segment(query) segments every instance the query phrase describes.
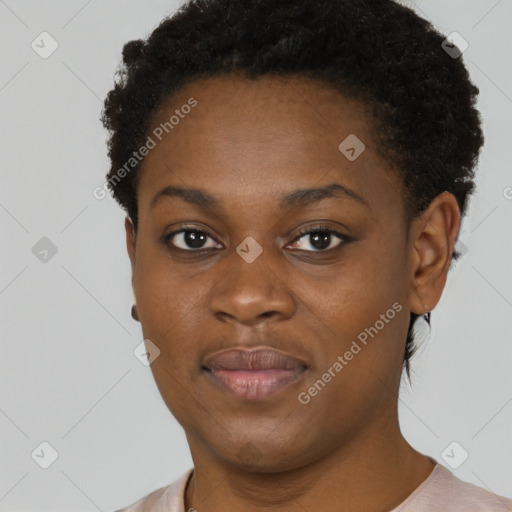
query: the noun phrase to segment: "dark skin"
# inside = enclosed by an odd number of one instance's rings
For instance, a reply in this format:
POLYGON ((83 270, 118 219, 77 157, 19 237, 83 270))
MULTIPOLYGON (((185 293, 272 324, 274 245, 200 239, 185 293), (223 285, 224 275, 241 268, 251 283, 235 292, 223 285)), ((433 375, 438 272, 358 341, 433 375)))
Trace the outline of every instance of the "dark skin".
POLYGON ((362 105, 317 82, 298 77, 283 79, 265 77, 255 82, 236 75, 196 80, 171 97, 154 117, 152 127, 166 120, 192 96, 199 104, 144 158, 137 187, 139 225, 136 233, 128 216, 125 223, 135 299, 144 337, 153 341, 162 352, 150 367, 166 405, 185 430, 194 464, 194 473, 186 492, 185 511, 192 507, 201 512, 278 510, 282 512, 320 510, 327 512, 343 510, 386 512, 399 504, 427 478, 434 467, 431 461, 409 445, 400 432, 397 413, 398 393, 410 311, 421 314, 433 309, 441 297, 461 219, 454 195, 442 192, 420 216, 407 223, 402 182, 390 163, 379 157, 370 132, 371 122, 362 105), (252 347, 266 345, 307 361, 308 369, 299 381, 260 402, 243 401, 215 388, 200 367, 209 353, 236 346, 252 347), (343 354, 361 331, 370 326, 397 301, 403 309, 307 405, 299 403, 297 395, 306 390, 343 354), (282 211, 279 206, 280 197, 296 189, 316 188, 338 183, 362 197, 366 205, 344 194, 282 211), (149 202, 163 188, 170 185, 204 190, 220 201, 220 207, 205 210, 178 197, 161 197, 152 209, 149 202), (181 222, 208 233, 201 247, 209 250, 201 256, 181 233, 164 243, 163 236, 181 228, 181 222), (320 224, 351 238, 345 241, 334 234, 320 250, 310 235, 299 235, 299 230, 320 224), (337 146, 350 134, 355 134, 367 147, 355 161, 348 161, 337 146), (248 264, 235 250, 250 235, 264 250, 254 262, 248 264))

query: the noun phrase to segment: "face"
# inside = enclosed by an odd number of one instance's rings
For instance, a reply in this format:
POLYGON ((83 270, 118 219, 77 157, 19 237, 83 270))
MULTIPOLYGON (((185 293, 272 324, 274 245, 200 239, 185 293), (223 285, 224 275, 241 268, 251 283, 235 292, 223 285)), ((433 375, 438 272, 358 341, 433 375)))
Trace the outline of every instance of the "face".
POLYGON ((133 287, 143 335, 161 350, 150 367, 165 403, 186 432, 194 459, 200 456, 259 471, 284 470, 305 465, 361 438, 380 435, 395 412, 413 289, 412 268, 419 259, 411 243, 407 243, 402 184, 397 174, 380 158, 370 133, 371 123, 361 105, 320 84, 301 78, 248 80, 233 75, 194 81, 172 97, 154 118, 150 134, 156 145, 150 150, 141 166, 137 188, 139 224, 136 236, 128 219, 126 223, 128 248, 133 270, 133 287), (286 353, 297 366, 259 371, 257 379, 246 371, 217 368, 216 377, 206 363, 224 349, 265 347, 286 353), (363 152, 353 139, 339 147, 346 138, 354 135, 366 146, 363 152), (157 129, 174 115, 173 126, 162 133, 157 129), (176 189, 200 189, 201 193, 180 193, 176 189))

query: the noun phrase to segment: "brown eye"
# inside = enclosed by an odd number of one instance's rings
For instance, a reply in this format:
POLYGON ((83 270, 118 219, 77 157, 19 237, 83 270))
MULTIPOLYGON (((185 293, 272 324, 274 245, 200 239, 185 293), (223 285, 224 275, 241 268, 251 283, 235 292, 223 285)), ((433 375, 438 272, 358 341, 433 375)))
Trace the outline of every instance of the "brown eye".
POLYGON ((180 250, 192 252, 202 250, 214 248, 218 246, 217 242, 205 231, 196 228, 192 226, 184 229, 177 230, 165 236, 164 240, 166 244, 171 246, 180 250), (208 246, 208 239, 212 240, 208 246))
POLYGON ((292 248, 309 252, 325 252, 340 247, 343 243, 348 241, 349 238, 334 230, 324 226, 319 226, 301 232, 299 237, 292 243, 292 248), (308 249, 308 246, 313 248, 312 250, 308 249), (336 239, 338 239, 339 243, 336 243, 336 239))

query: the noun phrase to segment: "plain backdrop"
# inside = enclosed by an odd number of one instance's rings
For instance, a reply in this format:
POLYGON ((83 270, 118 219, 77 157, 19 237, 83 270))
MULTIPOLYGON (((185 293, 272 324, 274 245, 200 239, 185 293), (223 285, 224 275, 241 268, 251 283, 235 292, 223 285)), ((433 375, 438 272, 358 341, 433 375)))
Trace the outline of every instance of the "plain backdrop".
MULTIPOLYGON (((99 119, 104 97, 111 88, 124 42, 147 36, 163 17, 176 11, 176 1, 116 1, 112 0, 48 1, 0 0, 0 121, 0 212, 1 232, 0 255, 0 439, 0 511, 113 511, 176 479, 193 465, 183 431, 164 405, 149 370, 132 353, 142 339, 140 325, 131 319, 132 290, 123 229, 124 214, 112 199, 95 200, 92 189, 103 184, 109 165, 106 150, 106 135, 99 119), (54 449, 58 457, 46 470, 39 465, 52 456, 54 449), (45 59, 39 53, 50 50, 54 40, 59 47, 45 59), (32 46, 45 37, 37 52, 32 46)), ((426 0, 408 3, 446 35, 456 30, 470 44, 462 57, 480 91, 479 107, 484 120, 485 143, 477 173, 478 190, 459 234, 465 254, 452 270, 442 299, 431 315, 433 327, 413 359, 413 386, 404 381, 400 396, 400 418, 404 435, 413 446, 450 468, 441 454, 454 442, 456 457, 467 451, 469 457, 453 472, 460 478, 512 498, 512 236, 512 141, 511 0, 426 0)))

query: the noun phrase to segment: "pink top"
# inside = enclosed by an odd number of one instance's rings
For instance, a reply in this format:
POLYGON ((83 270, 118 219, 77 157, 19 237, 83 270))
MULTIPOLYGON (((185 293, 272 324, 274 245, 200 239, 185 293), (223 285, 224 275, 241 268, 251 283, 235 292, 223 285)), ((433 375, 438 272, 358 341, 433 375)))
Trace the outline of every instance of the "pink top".
MULTIPOLYGON (((493 494, 477 486, 459 479, 445 467, 435 461, 436 465, 428 478, 399 505, 389 512, 512 512, 512 500, 504 497, 493 494)), ((187 482, 192 473, 193 469, 189 469, 170 485, 156 490, 137 501, 128 507, 115 512, 185 512, 184 495, 187 482)))

